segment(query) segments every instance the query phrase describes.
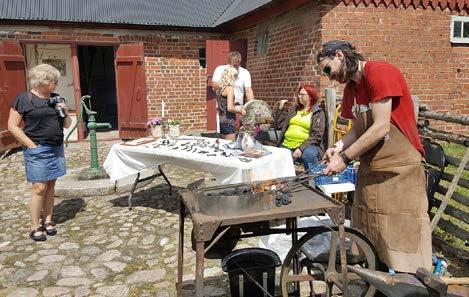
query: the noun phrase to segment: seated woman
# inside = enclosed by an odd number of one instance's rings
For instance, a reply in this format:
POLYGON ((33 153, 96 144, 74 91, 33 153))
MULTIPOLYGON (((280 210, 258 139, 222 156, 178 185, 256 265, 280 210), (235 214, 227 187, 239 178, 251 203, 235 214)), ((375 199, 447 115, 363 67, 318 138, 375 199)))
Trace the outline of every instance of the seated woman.
POLYGON ((229 66, 224 69, 221 78, 217 86, 216 93, 216 98, 218 107, 219 121, 219 130, 222 138, 230 140, 235 140, 235 133, 236 113, 243 114, 243 106, 235 106, 234 99, 234 87, 237 74, 238 76, 238 71, 233 66, 229 66))
POLYGON ((277 144, 279 146, 285 147, 291 150, 294 161, 302 162, 305 169, 308 169, 307 163, 315 164, 320 161, 324 152, 324 146, 323 142, 326 124, 326 118, 324 110, 317 105, 317 95, 313 86, 309 85, 301 85, 298 90, 296 104, 295 108, 289 111, 283 123, 282 131, 277 144))

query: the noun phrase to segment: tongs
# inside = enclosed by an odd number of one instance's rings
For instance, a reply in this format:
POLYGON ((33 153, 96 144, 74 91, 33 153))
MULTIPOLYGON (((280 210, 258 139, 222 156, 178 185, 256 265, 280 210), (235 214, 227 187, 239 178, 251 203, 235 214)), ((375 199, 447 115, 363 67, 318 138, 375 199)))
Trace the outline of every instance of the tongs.
MULTIPOLYGON (((303 172, 297 176, 287 179, 285 185, 278 189, 276 190, 279 191, 283 192, 294 189, 293 188, 293 187, 304 183, 305 182, 318 177, 324 175, 324 172, 322 171, 317 172, 313 172, 309 169, 308 169, 303 172)), ((314 167, 317 165, 322 163, 324 161, 321 161, 314 165, 312 166, 314 167)))

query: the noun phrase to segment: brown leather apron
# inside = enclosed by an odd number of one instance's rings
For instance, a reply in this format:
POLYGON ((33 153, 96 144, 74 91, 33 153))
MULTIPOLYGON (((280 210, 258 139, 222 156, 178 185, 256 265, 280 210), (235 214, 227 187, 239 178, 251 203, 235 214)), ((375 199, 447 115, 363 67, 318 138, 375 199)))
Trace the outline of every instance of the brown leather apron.
MULTIPOLYGON (((396 271, 415 273, 418 267, 423 267, 431 271, 431 256, 432 252, 430 223, 427 211, 428 202, 425 189, 426 179, 421 161, 422 156, 395 125, 391 124, 390 132, 387 136, 371 149, 360 157, 360 164, 352 212, 352 227, 362 232, 373 244, 381 261, 396 271)), ((359 138, 373 123, 371 110, 363 112, 355 112, 356 121, 354 127, 359 138)))

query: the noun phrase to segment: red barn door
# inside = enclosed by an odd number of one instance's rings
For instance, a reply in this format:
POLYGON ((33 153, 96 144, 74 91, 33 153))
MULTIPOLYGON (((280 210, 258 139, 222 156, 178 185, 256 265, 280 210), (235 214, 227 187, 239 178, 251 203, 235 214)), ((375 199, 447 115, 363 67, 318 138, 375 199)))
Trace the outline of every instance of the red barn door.
POLYGON ((25 60, 21 46, 17 41, 0 41, 0 151, 4 151, 10 148, 19 146, 19 144, 7 129, 8 117, 11 104, 16 95, 21 92, 26 91, 26 71, 25 60))
POLYGON ((212 88, 212 79, 214 71, 217 66, 227 64, 227 59, 229 51, 236 51, 240 52, 242 58, 241 65, 242 67, 246 67, 247 53, 247 40, 243 39, 238 40, 206 40, 207 80, 207 106, 206 104, 207 112, 206 114, 207 118, 207 130, 217 130, 216 121, 216 95, 212 88))
POLYGON ((148 116, 147 107, 147 93, 145 72, 144 63, 144 48, 143 43, 134 43, 130 44, 122 44, 118 47, 115 60, 116 76, 116 82, 118 106, 119 135, 121 139, 134 139, 146 136, 148 132, 146 124, 148 116))
POLYGON ((228 40, 206 40, 206 56, 207 64, 206 68, 207 74, 207 102, 206 107, 207 111, 206 115, 207 119, 207 130, 212 131, 217 130, 216 116, 217 112, 216 107, 216 95, 212 88, 212 79, 214 71, 217 66, 227 64, 227 57, 230 49, 230 45, 228 40))

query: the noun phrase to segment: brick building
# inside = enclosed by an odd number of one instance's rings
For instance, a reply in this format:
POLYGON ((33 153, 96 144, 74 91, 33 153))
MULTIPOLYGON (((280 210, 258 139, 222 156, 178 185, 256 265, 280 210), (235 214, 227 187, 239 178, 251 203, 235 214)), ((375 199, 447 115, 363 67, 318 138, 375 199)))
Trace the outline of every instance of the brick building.
MULTIPOLYGON (((105 1, 77 0, 51 1, 2 0, 0 4, 0 96, 0 138, 4 147, 12 144, 6 127, 9 105, 15 94, 26 89, 24 69, 44 61, 56 65, 63 73, 58 90, 68 101, 69 107, 76 118, 81 95, 92 95, 93 109, 98 110, 98 122, 111 122, 122 139, 147 135, 146 119, 154 115, 181 119, 183 131, 202 131, 215 129, 215 113, 213 95, 210 89, 210 77, 216 65, 225 63, 227 51, 237 49, 243 54, 248 69, 251 73, 255 98, 271 103, 279 99, 290 98, 300 82, 311 82, 323 92, 324 87, 338 87, 319 74, 315 61, 315 55, 323 42, 332 39, 351 40, 368 59, 384 59, 400 67, 408 81, 412 93, 433 110, 462 114, 469 114, 469 0, 322 0, 318 1, 304 0, 227 0, 149 1, 109 0, 105 1)), ((81 140, 85 135, 81 126, 75 138, 81 140)))

